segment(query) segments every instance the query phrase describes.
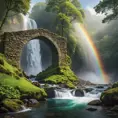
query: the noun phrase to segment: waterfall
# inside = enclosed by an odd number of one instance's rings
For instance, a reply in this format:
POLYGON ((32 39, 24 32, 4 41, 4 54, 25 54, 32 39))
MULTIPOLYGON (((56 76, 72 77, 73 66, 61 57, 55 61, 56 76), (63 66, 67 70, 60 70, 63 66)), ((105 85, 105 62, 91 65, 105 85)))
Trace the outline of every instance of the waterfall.
MULTIPOLYGON (((38 39, 35 39, 31 40, 28 44, 24 46, 24 48, 22 52, 21 59, 21 67, 27 75, 36 75, 40 72, 42 71, 41 55, 40 48, 40 41, 38 39)), ((37 25, 35 21, 31 19, 26 16, 23 16, 24 20, 24 30, 35 29, 37 29, 37 25)))
POLYGON ((73 97, 72 93, 71 95, 71 90, 66 89, 62 88, 64 89, 55 89, 54 92, 55 90, 55 95, 56 97, 54 98, 57 98, 66 99, 64 98, 69 99, 67 98, 72 99, 73 97))

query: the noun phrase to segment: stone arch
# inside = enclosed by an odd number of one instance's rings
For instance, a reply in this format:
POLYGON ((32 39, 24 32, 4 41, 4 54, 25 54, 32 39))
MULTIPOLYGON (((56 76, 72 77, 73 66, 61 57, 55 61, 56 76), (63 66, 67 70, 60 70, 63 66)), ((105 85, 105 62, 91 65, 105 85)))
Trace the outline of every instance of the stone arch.
POLYGON ((41 40, 42 40, 49 45, 53 52, 52 51, 53 55, 53 56, 57 56, 57 57, 55 60, 53 57, 53 65, 55 62, 55 65, 63 66, 67 64, 66 58, 67 52, 67 45, 66 40, 62 37, 47 30, 43 29, 37 29, 33 30, 30 30, 14 32, 7 32, 3 34, 4 40, 3 38, 4 42, 4 53, 7 58, 8 59, 12 61, 16 66, 20 68, 20 58, 22 51, 23 48, 25 44, 27 44, 30 40, 35 39, 40 39, 41 36, 41 40))

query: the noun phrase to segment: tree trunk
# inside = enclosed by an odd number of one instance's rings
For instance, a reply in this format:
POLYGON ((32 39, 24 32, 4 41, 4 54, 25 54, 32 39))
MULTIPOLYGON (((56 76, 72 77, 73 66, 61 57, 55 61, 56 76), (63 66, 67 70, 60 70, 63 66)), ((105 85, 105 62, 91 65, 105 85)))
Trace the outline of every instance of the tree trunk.
POLYGON ((0 26, 0 29, 1 31, 4 24, 6 21, 9 11, 10 10, 7 10, 4 17, 0 26))
POLYGON ((63 38, 64 35, 64 31, 63 30, 64 26, 63 28, 64 23, 63 19, 61 23, 62 27, 62 33, 61 31, 62 35, 63 38))

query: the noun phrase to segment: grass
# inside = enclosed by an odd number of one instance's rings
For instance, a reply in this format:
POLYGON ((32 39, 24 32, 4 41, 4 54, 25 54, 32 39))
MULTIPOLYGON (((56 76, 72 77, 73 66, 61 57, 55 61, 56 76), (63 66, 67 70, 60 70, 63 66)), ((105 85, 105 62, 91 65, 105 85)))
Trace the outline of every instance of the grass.
POLYGON ((38 87, 37 87, 34 85, 28 80, 24 77, 21 71, 21 70, 18 69, 10 64, 9 65, 10 60, 9 63, 6 58, 5 58, 3 54, 0 54, 0 84, 3 88, 4 90, 4 86, 10 86, 15 89, 17 89, 21 92, 21 96, 23 94, 29 95, 30 93, 34 94, 36 93, 40 93, 40 94, 45 96, 46 94, 44 90, 38 87))
POLYGON ((8 75, 0 73, 0 85, 8 85, 13 87, 16 88, 18 87, 21 91, 28 92, 39 92, 40 90, 41 89, 35 86, 30 82, 24 78, 17 79, 14 77, 12 77, 8 75))

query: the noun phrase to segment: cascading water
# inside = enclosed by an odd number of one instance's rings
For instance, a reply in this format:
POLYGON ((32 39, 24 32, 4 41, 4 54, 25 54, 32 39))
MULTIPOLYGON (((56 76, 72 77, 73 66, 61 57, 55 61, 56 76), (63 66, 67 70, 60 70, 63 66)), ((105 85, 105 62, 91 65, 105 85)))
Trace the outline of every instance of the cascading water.
POLYGON ((59 98, 66 99, 64 98, 68 99, 66 98, 71 98, 75 97, 71 94, 71 90, 63 89, 55 89, 54 92, 55 90, 55 95, 56 97, 54 98, 59 98))
MULTIPOLYGON (((85 103, 83 104, 86 104, 93 100, 99 100, 102 92, 108 88, 108 86, 106 87, 104 86, 100 88, 97 88, 97 86, 93 86, 91 91, 88 92, 85 90, 90 88, 88 87, 84 89, 83 88, 84 96, 76 96, 75 92, 78 91, 77 89, 73 90, 62 88, 55 88, 54 93, 55 91, 55 98, 52 99, 59 100, 65 100, 63 99, 68 100, 70 100, 73 105, 81 104, 85 103)), ((58 105, 56 104, 61 104, 57 101, 55 104, 58 105)), ((50 99, 49 100, 50 102, 50 99)))
MULTIPOLYGON (((36 75, 40 72, 42 71, 41 55, 40 50, 40 41, 38 39, 35 39, 31 40, 28 44, 24 46, 24 48, 22 52, 21 61, 21 67, 27 75, 36 75)), ((35 21, 31 19, 26 16, 22 17, 24 18, 24 30, 35 29, 37 29, 37 25, 35 21)))

